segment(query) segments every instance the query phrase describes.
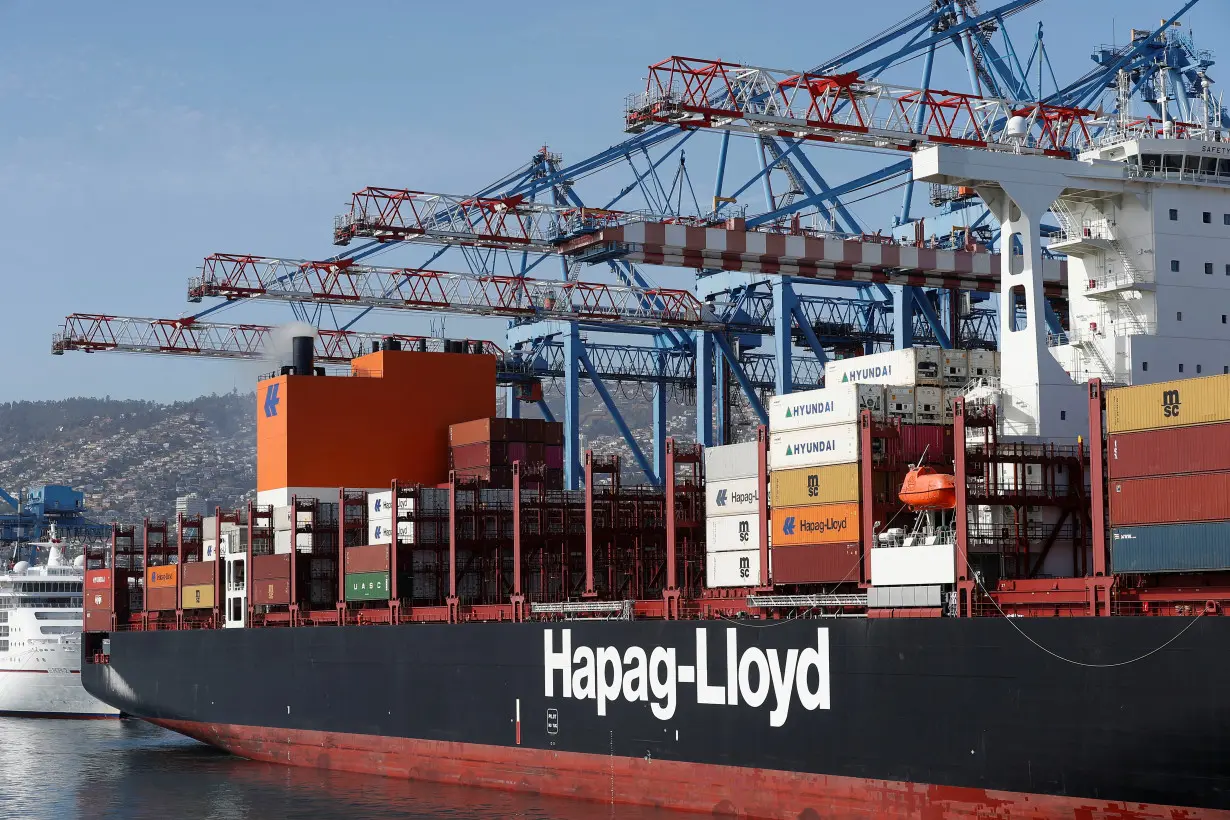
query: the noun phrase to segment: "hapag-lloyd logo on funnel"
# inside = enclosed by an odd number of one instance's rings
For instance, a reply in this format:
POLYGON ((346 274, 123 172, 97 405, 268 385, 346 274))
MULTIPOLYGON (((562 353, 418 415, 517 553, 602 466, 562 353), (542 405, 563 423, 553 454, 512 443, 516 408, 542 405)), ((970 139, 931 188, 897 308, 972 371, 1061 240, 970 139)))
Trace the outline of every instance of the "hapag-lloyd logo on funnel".
POLYGON ((770 705, 769 722, 772 727, 784 727, 794 702, 806 711, 830 708, 830 682, 828 628, 817 628, 815 645, 782 651, 751 646, 739 651, 737 627, 725 629, 724 675, 721 680, 710 683, 708 628, 696 628, 695 665, 680 664, 675 647, 652 647, 576 646, 572 645, 572 629, 561 629, 558 642, 553 628, 544 630, 545 697, 560 697, 595 701, 597 714, 605 717, 609 704, 620 701, 649 703, 653 715, 663 721, 673 718, 679 704, 681 684, 694 684, 696 704, 757 709, 770 705))

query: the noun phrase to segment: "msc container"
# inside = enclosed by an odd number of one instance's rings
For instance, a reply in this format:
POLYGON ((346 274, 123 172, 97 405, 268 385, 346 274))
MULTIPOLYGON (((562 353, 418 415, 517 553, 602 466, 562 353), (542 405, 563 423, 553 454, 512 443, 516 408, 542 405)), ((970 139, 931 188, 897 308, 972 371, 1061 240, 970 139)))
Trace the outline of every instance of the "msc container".
POLYGON ((1202 472, 1230 471, 1230 423, 1213 424, 1116 434, 1111 434, 1107 440, 1107 465, 1110 478, 1132 478, 1202 472))
POLYGON ((860 544, 854 542, 795 546, 780 546, 775 544, 771 550, 771 577, 774 584, 829 583, 850 582, 859 582, 861 558, 860 544))
POLYGON ((1230 374, 1111 389, 1106 392, 1107 432, 1116 433, 1214 423, 1230 421, 1230 374))
POLYGON ((146 570, 146 583, 145 585, 147 589, 177 587, 177 567, 174 565, 165 565, 163 566, 152 566, 146 570))
POLYGON ((215 586, 212 584, 186 585, 183 588, 181 608, 188 609, 213 608, 215 599, 215 586))
POLYGON ((251 577, 255 580, 276 579, 289 578, 290 570, 290 554, 283 555, 257 555, 252 557, 251 577))
POLYGON ((365 572, 363 573, 348 573, 345 578, 345 592, 347 601, 375 600, 388 600, 390 596, 389 572, 365 572))
POLYGON ((181 570, 185 587, 190 585, 213 584, 217 565, 214 561, 202 562, 198 561, 183 563, 181 570))
POLYGON ((355 573, 386 572, 390 571, 390 562, 389 547, 381 545, 348 547, 345 552, 346 570, 347 574, 355 573))
POLYGON ((944 416, 943 401, 943 390, 937 387, 919 386, 914 390, 915 402, 916 423, 922 425, 942 425, 944 416))
POLYGON ((759 481, 757 477, 745 478, 706 482, 706 510, 707 516, 745 515, 758 513, 760 500, 759 481))
POLYGON ((787 507, 858 501, 860 491, 860 471, 857 463, 830 466, 803 468, 792 470, 776 470, 771 473, 771 501, 775 506, 787 507))
POLYGON ((846 383, 825 388, 770 397, 768 411, 770 432, 785 432, 831 425, 857 422, 863 409, 871 410, 873 417, 881 420, 884 416, 885 391, 883 385, 846 383))
POLYGON ((856 423, 773 434, 770 439, 770 455, 776 470, 850 463, 857 462, 860 437, 860 426, 856 423))
MULTIPOLYGON (((394 528, 392 519, 384 521, 369 522, 367 544, 372 545, 392 544, 394 528)), ((396 526, 398 541, 404 543, 412 543, 414 539, 414 522, 408 521, 397 521, 396 526)))
POLYGON ((1111 480, 1109 490, 1110 521, 1113 526, 1124 526, 1230 520, 1230 472, 1196 473, 1184 475, 1111 480))
POLYGON ((484 418, 450 425, 449 430, 449 444, 454 447, 481 442, 500 441, 507 441, 511 438, 510 434, 515 420, 503 418, 484 418))
POLYGON ((997 351, 971 350, 968 353, 968 374, 971 379, 991 379, 999 376, 999 355, 997 351))
POLYGON ((757 549, 731 552, 711 552, 706 554, 706 587, 717 588, 753 587, 762 585, 761 574, 760 553, 757 549))
POLYGON ((886 415, 889 419, 898 418, 904 423, 912 424, 916 423, 916 399, 915 388, 910 386, 891 386, 886 389, 886 415))
MULTIPOLYGON (((462 445, 455 445, 449 450, 450 466, 454 469, 463 469, 485 467, 506 467, 511 465, 510 450, 512 445, 506 442, 496 441, 492 442, 480 442, 462 445)), ((524 460, 526 445, 521 443, 522 457, 524 460)))
POLYGON ((761 545, 760 528, 760 518, 758 514, 710 517, 706 520, 706 552, 725 552, 751 550, 759 550, 761 545))
POLYGON ((258 579, 254 578, 252 585, 252 600, 255 605, 286 605, 290 603, 290 578, 272 578, 258 579))
POLYGON ((157 611, 176 610, 178 606, 178 589, 174 586, 168 587, 157 587, 147 589, 145 595, 145 610, 150 611, 157 611))
POLYGON ((926 385, 943 386, 942 361, 941 349, 937 347, 915 347, 831 361, 825 365, 825 385, 830 387, 851 382, 909 386, 926 385))
POLYGON ((859 505, 855 503, 831 504, 794 507, 774 507, 771 518, 771 543, 775 549, 782 546, 822 544, 857 541, 860 536, 859 505))
POLYGON ((1111 568, 1114 573, 1194 572, 1230 569, 1230 521, 1203 523, 1187 523, 1117 528, 1111 532, 1111 568))
POLYGON ((94 570, 87 570, 85 574, 84 587, 87 590, 100 589, 111 589, 113 582, 113 572, 109 569, 98 569, 94 570))
POLYGON ((758 476, 758 442, 747 442, 745 443, 708 447, 704 451, 705 478, 707 482, 719 481, 758 476))
POLYGON ((950 387, 963 387, 969 382, 969 352, 962 349, 946 349, 941 351, 941 372, 944 385, 950 387))

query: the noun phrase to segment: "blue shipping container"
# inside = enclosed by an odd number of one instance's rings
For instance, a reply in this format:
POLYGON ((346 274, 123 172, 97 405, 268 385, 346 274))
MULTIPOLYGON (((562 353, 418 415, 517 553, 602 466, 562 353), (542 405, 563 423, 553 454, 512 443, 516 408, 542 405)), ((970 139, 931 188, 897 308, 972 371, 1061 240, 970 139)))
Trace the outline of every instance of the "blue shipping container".
POLYGON ((1114 573, 1152 573, 1205 571, 1230 569, 1230 521, 1217 522, 1185 523, 1113 528, 1111 534, 1111 568, 1114 573))

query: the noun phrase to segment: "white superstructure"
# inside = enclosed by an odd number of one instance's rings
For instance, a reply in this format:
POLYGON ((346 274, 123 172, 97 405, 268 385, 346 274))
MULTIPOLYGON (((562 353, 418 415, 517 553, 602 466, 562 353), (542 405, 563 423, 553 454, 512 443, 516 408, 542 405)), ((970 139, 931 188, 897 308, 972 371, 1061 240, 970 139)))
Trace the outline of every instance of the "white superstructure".
POLYGON ((0 575, 0 714, 87 717, 118 716, 118 711, 90 696, 82 686, 80 677, 83 588, 84 574, 81 558, 73 563, 65 562, 59 545, 47 543, 49 557, 46 565, 30 567, 24 560, 0 575))

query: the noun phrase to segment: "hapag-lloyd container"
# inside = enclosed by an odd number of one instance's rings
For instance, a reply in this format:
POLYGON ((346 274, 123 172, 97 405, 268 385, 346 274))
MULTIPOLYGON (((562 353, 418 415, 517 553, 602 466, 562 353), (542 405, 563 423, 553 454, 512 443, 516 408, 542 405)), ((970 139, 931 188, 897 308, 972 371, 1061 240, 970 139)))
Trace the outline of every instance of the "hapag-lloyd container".
POLYGON ((1114 527, 1126 526, 1230 520, 1230 471, 1171 476, 1110 480, 1109 485, 1110 522, 1114 527))
POLYGON ((759 550, 761 545, 760 528, 760 518, 758 514, 742 515, 708 517, 706 523, 706 552, 726 552, 752 550, 759 550))
POLYGON ((853 423, 773 434, 770 439, 769 455, 775 470, 810 467, 858 462, 860 428, 857 423, 853 423))
POLYGON ((707 481, 706 486, 706 513, 708 517, 732 515, 758 514, 760 497, 758 477, 753 477, 715 481, 707 481))
POLYGON ((838 543, 858 541, 860 536, 859 506, 856 502, 795 507, 774 507, 771 516, 771 543, 774 549, 783 546, 838 543))
POLYGON ((758 475, 758 445, 756 441, 737 444, 709 447, 704 452, 705 477, 707 482, 750 477, 758 475))
POLYGON ((859 544, 854 542, 793 546, 775 546, 770 550, 771 566, 771 578, 775 584, 857 582, 860 578, 861 553, 859 544))
POLYGON ((1187 523, 1115 528, 1111 534, 1111 570, 1116 573, 1195 572, 1230 569, 1230 521, 1202 523, 1187 523))
POLYGON ((1217 423, 1230 421, 1230 374, 1111 389, 1106 392, 1107 433, 1113 433, 1217 423))
POLYGON ((177 566, 173 565, 166 565, 164 566, 152 566, 146 572, 146 589, 174 587, 177 585, 177 566))
MULTIPOLYGON (((369 522, 368 529, 368 544, 392 544, 393 532, 393 525, 390 520, 369 522)), ((414 541, 414 521, 399 521, 396 525, 396 530, 399 542, 410 543, 414 541)))
POLYGON ((1131 478, 1205 472, 1230 471, 1230 423, 1213 424, 1116 434, 1107 436, 1107 465, 1110 478, 1131 478))
POLYGON ((829 387, 852 382, 857 383, 908 386, 926 385, 943 386, 942 351, 937 347, 915 347, 831 361, 825 366, 825 384, 829 387))
POLYGON ((858 501, 860 492, 860 471, 857 463, 830 466, 802 468, 793 470, 779 470, 771 472, 771 500, 775 506, 786 507, 858 501))
POLYGON ((867 384, 844 384, 831 387, 770 397, 768 411, 770 432, 777 433, 837 424, 857 423, 862 409, 871 410, 874 418, 883 419, 885 392, 883 385, 867 384))
POLYGON ((706 586, 710 588, 728 588, 762 586, 761 575, 760 554, 758 550, 746 550, 729 552, 709 552, 706 556, 706 586))

